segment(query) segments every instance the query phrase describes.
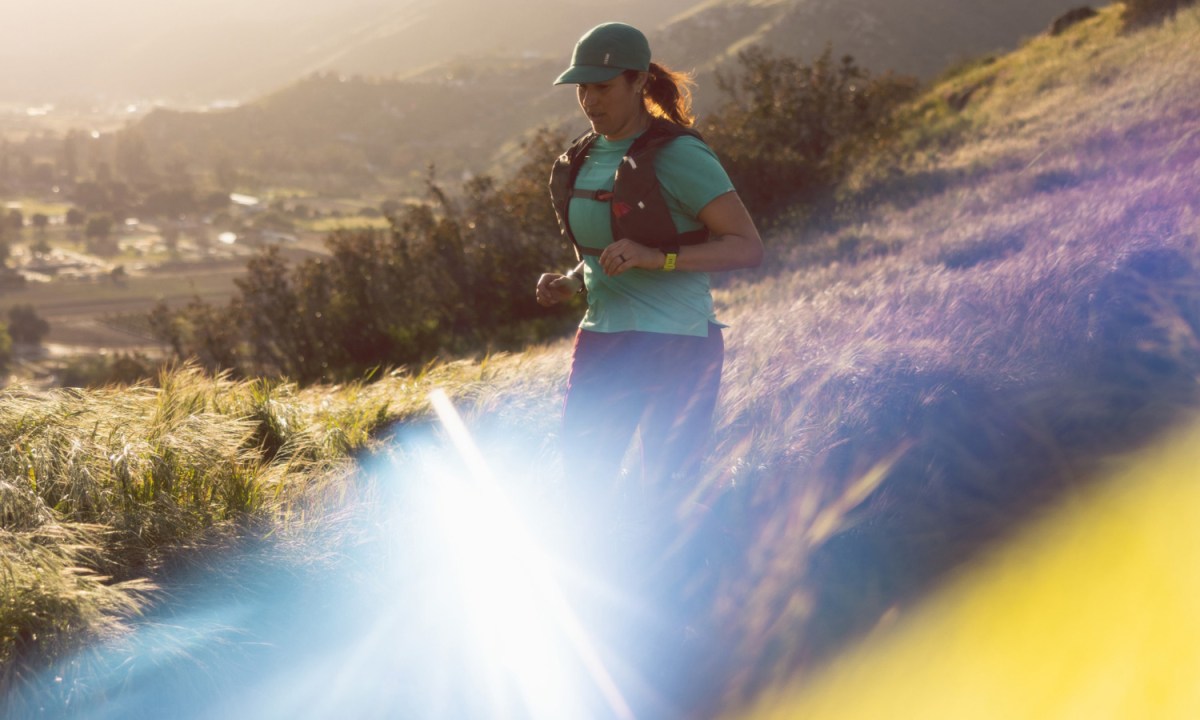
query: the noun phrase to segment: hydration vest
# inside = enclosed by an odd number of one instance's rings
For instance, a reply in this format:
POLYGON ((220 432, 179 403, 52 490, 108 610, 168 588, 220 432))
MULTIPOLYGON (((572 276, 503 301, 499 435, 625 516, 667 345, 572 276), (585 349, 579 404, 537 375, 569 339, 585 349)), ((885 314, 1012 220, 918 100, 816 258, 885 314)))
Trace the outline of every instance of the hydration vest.
POLYGON ((568 211, 572 197, 611 203, 613 239, 628 238, 648 247, 678 250, 678 246, 698 244, 708 241, 709 231, 704 228, 679 234, 672 219, 655 172, 654 159, 659 149, 684 134, 703 140, 698 132, 656 117, 645 132, 635 140, 618 166, 612 191, 574 189, 575 180, 588 150, 598 137, 597 133, 589 131, 575 140, 569 149, 555 161, 548 184, 561 232, 573 245, 579 259, 584 255, 598 256, 602 250, 580 246, 570 231, 568 211))

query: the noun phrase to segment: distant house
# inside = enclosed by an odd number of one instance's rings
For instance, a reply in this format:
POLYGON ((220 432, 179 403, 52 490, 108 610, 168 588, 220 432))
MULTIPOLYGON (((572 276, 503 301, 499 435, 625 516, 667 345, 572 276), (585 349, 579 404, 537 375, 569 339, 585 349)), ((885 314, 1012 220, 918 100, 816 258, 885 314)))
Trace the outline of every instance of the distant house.
POLYGON ((270 230, 261 230, 259 236, 260 241, 264 243, 296 243, 299 241, 298 237, 292 234, 270 230))

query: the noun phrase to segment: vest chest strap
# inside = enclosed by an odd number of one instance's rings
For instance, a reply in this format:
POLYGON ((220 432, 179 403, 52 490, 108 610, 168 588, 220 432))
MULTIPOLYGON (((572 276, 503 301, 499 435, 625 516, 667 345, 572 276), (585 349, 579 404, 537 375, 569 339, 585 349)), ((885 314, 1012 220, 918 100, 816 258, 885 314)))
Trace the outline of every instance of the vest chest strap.
POLYGON ((603 190, 583 190, 576 188, 572 188, 571 193, 571 198, 580 198, 604 202, 610 201, 614 195, 613 191, 603 190))

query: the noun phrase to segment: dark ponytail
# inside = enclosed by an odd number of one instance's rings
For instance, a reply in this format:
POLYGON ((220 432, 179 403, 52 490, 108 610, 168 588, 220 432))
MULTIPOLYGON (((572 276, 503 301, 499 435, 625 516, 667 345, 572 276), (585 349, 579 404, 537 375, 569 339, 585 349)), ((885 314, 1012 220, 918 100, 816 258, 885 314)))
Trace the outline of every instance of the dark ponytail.
MULTIPOLYGON (((647 108, 652 115, 665 118, 684 127, 691 127, 695 120, 691 105, 691 89, 694 83, 690 74, 682 72, 675 72, 657 63, 651 62, 649 66, 649 76, 643 92, 647 108)), ((632 80, 637 75, 636 71, 627 71, 626 75, 632 80)))

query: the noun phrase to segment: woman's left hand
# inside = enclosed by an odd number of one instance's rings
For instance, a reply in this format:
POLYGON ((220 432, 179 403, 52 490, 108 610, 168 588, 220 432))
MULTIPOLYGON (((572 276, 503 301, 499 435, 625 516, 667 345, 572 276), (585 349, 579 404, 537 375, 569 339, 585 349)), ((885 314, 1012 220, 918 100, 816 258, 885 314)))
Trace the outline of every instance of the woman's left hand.
POLYGON ((661 251, 640 244, 628 238, 623 238, 606 247, 599 256, 599 261, 606 275, 614 277, 634 268, 641 268, 651 270, 656 270, 662 268, 664 261, 664 256, 661 251))

